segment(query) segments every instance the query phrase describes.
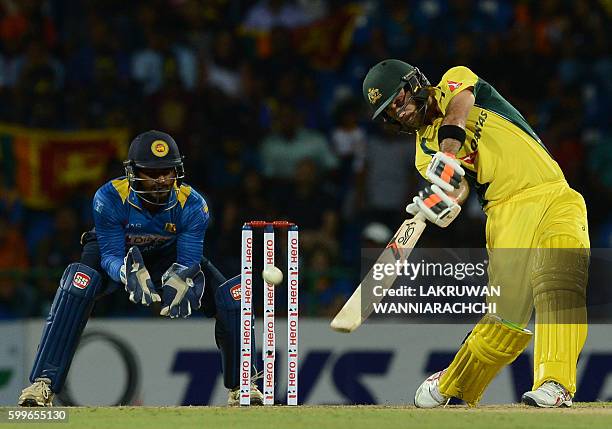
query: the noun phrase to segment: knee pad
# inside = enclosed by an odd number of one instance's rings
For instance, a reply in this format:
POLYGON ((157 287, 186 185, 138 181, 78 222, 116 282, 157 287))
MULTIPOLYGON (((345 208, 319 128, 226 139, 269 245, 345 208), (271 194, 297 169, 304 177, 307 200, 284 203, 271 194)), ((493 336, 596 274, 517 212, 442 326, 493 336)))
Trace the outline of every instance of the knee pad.
MULTIPOLYGON (((572 301, 555 303, 555 305, 564 304, 566 309, 577 306, 584 306, 586 295, 586 288, 588 277, 589 251, 576 239, 570 236, 553 236, 541 242, 535 251, 532 281, 534 303, 537 311, 538 302, 545 305, 551 296, 556 294, 572 296, 572 301)), ((566 317, 570 315, 557 311, 562 309, 548 306, 550 312, 556 313, 556 317, 566 317)), ((547 306, 541 305, 543 311, 547 306)))
POLYGON ((440 379, 440 391, 443 395, 455 397, 464 400, 469 406, 475 406, 480 400, 486 388, 494 378, 502 367, 514 361, 527 346, 532 336, 531 332, 504 321, 496 316, 486 315, 481 320, 474 328, 465 341, 452 362, 440 379))
POLYGON ((551 236, 540 243, 535 255, 533 277, 533 297, 536 316, 534 354, 534 390, 546 381, 552 380, 561 384, 573 395, 576 390, 576 363, 587 336, 586 289, 588 277, 589 251, 574 237, 567 235, 551 236))
MULTIPOLYGON (((215 329, 215 340, 221 352, 222 360, 224 382, 225 388, 232 389, 238 387, 240 382, 240 350, 241 344, 240 279, 240 274, 224 283, 218 287, 215 293, 215 300, 217 311, 215 329)), ((253 329, 252 334, 252 355, 255 356, 255 336, 253 329)), ((253 361, 253 371, 256 371, 256 367, 253 361)))
POLYGON ((56 393, 60 392, 63 385, 81 335, 93 307, 95 296, 101 282, 101 277, 99 273, 88 266, 81 263, 72 263, 65 270, 45 324, 33 367, 30 377, 32 383, 38 378, 49 378, 51 382, 51 390, 56 393))

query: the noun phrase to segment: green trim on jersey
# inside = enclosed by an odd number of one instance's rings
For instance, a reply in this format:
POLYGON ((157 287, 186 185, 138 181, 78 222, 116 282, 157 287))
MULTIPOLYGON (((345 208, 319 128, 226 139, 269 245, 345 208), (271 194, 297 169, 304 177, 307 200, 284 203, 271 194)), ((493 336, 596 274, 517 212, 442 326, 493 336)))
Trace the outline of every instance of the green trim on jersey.
POLYGON ((478 197, 479 202, 482 208, 484 208, 488 202, 485 197, 486 192, 490 184, 488 183, 479 183, 477 180, 477 176, 476 172, 473 172, 467 169, 464 169, 465 173, 464 177, 467 181, 470 187, 470 189, 475 191, 478 197))
POLYGON ((432 150, 433 149, 428 148, 426 144, 427 140, 425 137, 422 137, 420 147, 421 145, 421 148, 425 154, 433 156, 436 154, 436 151, 432 150))
POLYGON ((475 100, 475 106, 477 106, 495 113, 515 125, 530 136, 550 155, 551 154, 538 136, 518 110, 513 106, 496 91, 495 88, 481 78, 479 78, 474 88, 475 100))

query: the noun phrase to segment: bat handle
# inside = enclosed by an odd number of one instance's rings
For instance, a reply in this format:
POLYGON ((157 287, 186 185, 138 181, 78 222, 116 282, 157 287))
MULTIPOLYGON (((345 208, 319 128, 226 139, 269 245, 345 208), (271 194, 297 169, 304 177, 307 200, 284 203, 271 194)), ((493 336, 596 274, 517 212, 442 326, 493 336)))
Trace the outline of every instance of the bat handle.
POLYGON ((202 257, 201 261, 203 266, 211 273, 220 284, 224 283, 227 279, 226 278, 214 265, 209 259, 203 256, 202 257))
POLYGON ((419 212, 411 219, 416 220, 422 221, 424 222, 426 221, 426 217, 425 216, 422 212, 419 212))

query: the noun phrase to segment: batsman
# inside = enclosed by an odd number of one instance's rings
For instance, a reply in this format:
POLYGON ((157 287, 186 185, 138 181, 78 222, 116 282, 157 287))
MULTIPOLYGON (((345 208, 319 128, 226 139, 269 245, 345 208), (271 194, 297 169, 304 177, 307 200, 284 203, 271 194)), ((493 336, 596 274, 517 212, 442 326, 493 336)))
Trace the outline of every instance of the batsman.
MULTIPOLYGON (((225 387, 229 388, 228 405, 237 405, 239 401, 240 327, 240 296, 234 292, 239 289, 240 275, 230 279, 216 288, 206 287, 201 266, 205 233, 209 222, 209 213, 206 201, 196 190, 184 183, 183 157, 174 139, 166 133, 152 130, 139 135, 129 144, 128 159, 124 162, 125 176, 106 182, 95 194, 92 205, 95 228, 81 236, 82 252, 80 261, 72 263, 65 269, 44 327, 30 377, 31 385, 24 389, 18 400, 19 406, 51 406, 55 395, 61 392, 82 333, 96 301, 117 290, 124 289, 129 300, 137 305, 148 306, 156 302, 160 304, 160 315, 171 318, 186 318, 201 307, 206 316, 216 318, 215 339, 221 352, 225 387)), ((262 404, 264 395, 251 383, 251 400, 252 404, 262 404)))
POLYGON ((461 399, 471 406, 477 405, 487 387, 502 368, 516 359, 534 338, 533 388, 522 395, 522 402, 532 406, 553 408, 571 406, 576 389, 576 363, 587 336, 585 295, 590 248, 585 203, 581 195, 569 187, 559 166, 524 117, 488 83, 464 66, 450 68, 436 85, 432 85, 418 69, 400 60, 387 59, 371 67, 363 83, 363 95, 373 114, 372 118, 382 121, 402 133, 415 134, 416 144, 415 167, 431 184, 420 191, 406 209, 411 214, 421 213, 430 222, 445 228, 458 216, 470 190, 477 192, 486 215, 486 241, 490 261, 488 271, 490 284, 501 285, 501 295, 497 300, 497 313, 483 316, 465 339, 450 365, 426 379, 416 391, 414 402, 417 407, 430 408, 446 404, 453 397, 461 399), (535 333, 525 329, 535 307, 535 333))

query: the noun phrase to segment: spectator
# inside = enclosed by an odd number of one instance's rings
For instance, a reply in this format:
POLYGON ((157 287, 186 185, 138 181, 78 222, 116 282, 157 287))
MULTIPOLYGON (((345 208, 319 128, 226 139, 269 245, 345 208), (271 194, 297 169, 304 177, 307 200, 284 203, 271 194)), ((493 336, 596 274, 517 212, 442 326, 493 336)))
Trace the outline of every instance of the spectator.
POLYGON ((27 248, 24 238, 19 229, 11 225, 8 220, 8 214, 4 210, 0 210, 0 319, 9 317, 26 316, 32 313, 30 306, 32 302, 31 296, 27 296, 29 291, 25 288, 26 282, 25 274, 29 264, 26 250, 27 248))
POLYGON ((367 146, 366 165, 364 187, 365 208, 368 213, 368 218, 374 220, 382 222, 390 228, 394 229, 403 216, 403 210, 409 198, 417 188, 414 171, 407 167, 414 163, 414 143, 407 142, 405 137, 400 137, 385 133, 379 133, 370 138, 367 146))
POLYGON ((290 178, 296 170, 298 163, 305 159, 311 159, 322 173, 327 173, 336 168, 338 163, 337 159, 331 150, 324 136, 317 131, 303 127, 301 117, 294 106, 286 102, 281 102, 276 109, 272 132, 263 141, 261 151, 261 157, 264 174, 267 178, 286 180, 290 178))
POLYGON ((291 0, 260 0, 246 13, 246 17, 243 23, 243 28, 247 31, 256 31, 261 32, 268 31, 274 27, 279 27, 294 28, 305 25, 311 21, 307 11, 291 0))
POLYGON ((191 48, 174 42, 169 32, 165 33, 158 28, 148 28, 145 33, 146 41, 146 46, 134 53, 131 66, 133 78, 140 83, 145 94, 151 94, 160 89, 168 74, 177 74, 181 83, 185 89, 192 90, 196 87, 197 63, 195 53, 191 48))

